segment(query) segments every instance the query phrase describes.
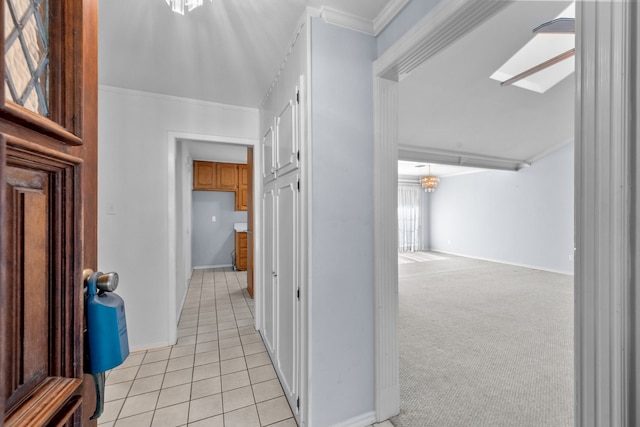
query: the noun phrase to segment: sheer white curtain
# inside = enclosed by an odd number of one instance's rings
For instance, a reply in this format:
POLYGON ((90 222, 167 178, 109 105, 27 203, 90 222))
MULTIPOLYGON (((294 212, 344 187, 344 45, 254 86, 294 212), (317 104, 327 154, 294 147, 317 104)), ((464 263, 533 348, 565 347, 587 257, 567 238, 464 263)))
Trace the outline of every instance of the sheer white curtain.
POLYGON ((422 191, 421 187, 417 185, 407 184, 398 184, 398 239, 399 237, 398 248, 399 252, 411 252, 422 249, 422 213, 423 215, 422 191))

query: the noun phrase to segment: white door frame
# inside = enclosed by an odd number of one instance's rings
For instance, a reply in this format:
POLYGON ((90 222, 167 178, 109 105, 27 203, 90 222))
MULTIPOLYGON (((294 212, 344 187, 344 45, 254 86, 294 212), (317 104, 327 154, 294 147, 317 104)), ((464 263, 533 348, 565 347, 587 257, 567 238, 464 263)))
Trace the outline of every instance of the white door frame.
MULTIPOLYGON (((575 349, 576 426, 614 426, 637 425, 636 409, 640 402, 638 389, 640 370, 635 337, 640 330, 634 313, 640 305, 640 293, 635 290, 637 242, 640 238, 640 226, 635 226, 640 194, 636 169, 640 155, 636 150, 636 139, 639 134, 636 105, 640 95, 637 83, 640 77, 635 60, 640 54, 640 43, 637 28, 640 16, 635 0, 586 0, 577 2, 576 109, 576 173, 575 349)), ((382 421, 399 413, 399 357, 397 339, 398 298, 397 235, 398 81, 419 65, 484 21, 510 2, 501 1, 449 0, 442 2, 374 63, 374 249, 375 403, 377 420, 382 421)))
MULTIPOLYGON (((177 340, 177 332, 178 316, 176 310, 176 292, 177 282, 176 273, 178 260, 176 250, 178 229, 176 220, 179 201, 176 198, 176 169, 175 165, 177 153, 177 145, 182 140, 190 140, 203 142, 233 144, 246 147, 250 146, 254 147, 253 153, 255 165, 261 165, 261 152, 258 148, 259 143, 257 139, 242 138, 194 133, 169 131, 167 135, 168 153, 168 256, 167 264, 168 280, 168 320, 169 342, 175 344, 177 340)), ((261 267, 261 247, 260 234, 261 230, 260 213, 254 205, 254 250, 256 254, 254 258, 254 271, 261 267)), ((253 180, 254 198, 261 197, 261 189, 262 179, 261 174, 255 173, 255 166, 253 180)), ((258 298, 261 291, 261 277, 254 276, 254 299, 258 298)), ((260 328, 261 308, 257 303, 255 309, 256 328, 260 328)))

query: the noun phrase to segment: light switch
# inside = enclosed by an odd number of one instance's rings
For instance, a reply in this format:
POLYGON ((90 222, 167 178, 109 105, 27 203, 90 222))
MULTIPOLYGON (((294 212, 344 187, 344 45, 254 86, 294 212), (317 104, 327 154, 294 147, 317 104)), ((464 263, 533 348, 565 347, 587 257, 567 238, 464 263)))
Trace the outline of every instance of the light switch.
POLYGON ((216 222, 216 216, 212 216, 212 222, 216 222))

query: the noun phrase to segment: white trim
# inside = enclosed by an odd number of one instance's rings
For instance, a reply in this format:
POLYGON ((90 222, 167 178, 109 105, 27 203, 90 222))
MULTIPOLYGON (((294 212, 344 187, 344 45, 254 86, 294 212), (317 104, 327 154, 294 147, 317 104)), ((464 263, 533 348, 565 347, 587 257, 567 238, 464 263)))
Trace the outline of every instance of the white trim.
POLYGON ((495 156, 481 155, 432 148, 400 144, 398 146, 398 156, 399 160, 416 161, 470 167, 516 171, 530 166, 530 163, 524 160, 503 158, 495 156))
POLYGON ((496 0, 477 1, 469 0, 449 0, 441 2, 417 24, 381 56, 374 63, 374 75, 380 77, 398 81, 429 58, 470 31, 510 3, 506 1, 496 0))
POLYGON ((370 426, 376 421, 375 412, 371 411, 351 418, 347 420, 333 425, 333 427, 363 427, 370 426))
POLYGON ((304 27, 308 26, 310 16, 320 16, 320 11, 313 8, 307 7, 303 13, 298 23, 294 32, 290 43, 289 44, 289 48, 278 70, 261 102, 258 110, 262 110, 266 101, 270 97, 271 93, 276 85, 280 76, 297 41, 302 31, 306 31, 304 27))
POLYGON ((173 346, 177 341, 177 329, 178 319, 176 307, 176 273, 177 255, 176 251, 177 241, 177 229, 176 220, 177 216, 176 201, 176 154, 177 142, 169 131, 168 138, 168 180, 167 184, 168 192, 168 259, 167 267, 168 281, 168 314, 167 318, 168 344, 173 346))
POLYGON ((375 408, 377 421, 382 421, 400 413, 399 365, 399 354, 397 338, 398 301, 397 230, 397 139, 398 113, 398 83, 380 78, 374 78, 374 118, 375 122, 374 139, 374 219, 374 338, 375 408))
POLYGON ((232 264, 224 264, 220 265, 213 265, 195 266, 194 265, 193 270, 197 270, 215 268, 225 268, 232 267, 232 264))
POLYGON ((242 112, 250 112, 254 113, 259 109, 250 107, 245 107, 215 102, 175 96, 162 94, 157 93, 105 85, 99 85, 99 89, 103 91, 134 96, 139 96, 176 103, 181 103, 193 105, 213 107, 228 110, 242 112))
POLYGON ((575 326, 576 413, 575 422, 577 426, 621 426, 638 425, 638 398, 637 347, 638 319, 635 314, 637 293, 637 242, 634 235, 639 220, 636 203, 640 195, 637 179, 637 162, 638 101, 637 84, 640 77, 636 56, 640 47, 640 36, 637 30, 640 17, 636 0, 593 0, 576 4, 576 166, 575 177, 576 247, 575 326))
POLYGON ((503 260, 499 259, 474 256, 466 254, 448 251, 434 249, 429 251, 431 252, 450 255, 466 258, 496 263, 500 264, 509 265, 542 271, 553 273, 561 274, 570 276, 574 276, 574 273, 561 270, 558 270, 536 265, 526 264, 510 262, 503 260))
POLYGON ((312 81, 311 46, 312 40, 311 21, 312 15, 308 13, 307 18, 306 75, 304 91, 300 105, 302 109, 300 117, 303 122, 301 135, 305 135, 300 142, 301 158, 299 163, 302 189, 300 204, 300 227, 302 251, 301 274, 302 280, 300 284, 302 291, 300 309, 302 338, 301 343, 300 371, 301 379, 300 389, 301 393, 300 422, 301 427, 308 427, 312 418, 312 409, 311 405, 313 377, 309 368, 312 364, 312 351, 313 335, 312 320, 309 309, 312 305, 312 276, 313 244, 311 231, 313 222, 312 209, 313 192, 312 177, 313 140, 312 135, 312 81))
POLYGON ((411 0, 392 0, 387 3, 381 12, 374 18, 373 23, 373 31, 375 36, 378 36, 387 26, 398 14, 409 2, 411 0))
POLYGON ((374 35, 373 21, 335 9, 323 6, 320 11, 321 16, 326 23, 335 25, 370 35, 374 35))

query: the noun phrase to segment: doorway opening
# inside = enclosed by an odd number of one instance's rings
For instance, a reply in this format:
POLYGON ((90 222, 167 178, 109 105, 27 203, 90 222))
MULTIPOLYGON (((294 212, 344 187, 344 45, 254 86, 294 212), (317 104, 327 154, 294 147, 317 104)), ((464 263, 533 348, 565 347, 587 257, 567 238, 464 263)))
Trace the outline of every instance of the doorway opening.
MULTIPOLYGON (((194 156, 216 158, 216 160, 229 162, 236 159, 247 162, 247 147, 255 147, 257 140, 184 133, 169 132, 168 138, 169 150, 169 184, 168 188, 169 232, 169 304, 168 308, 169 320, 170 342, 175 343, 177 339, 177 328, 179 316, 186 296, 193 265, 192 241, 193 237, 192 207, 193 165, 194 156)), ((259 229, 258 221, 254 220, 255 225, 254 232, 254 250, 260 254, 259 229)), ((253 165, 259 161, 259 150, 253 150, 253 165)), ((252 191, 256 188, 256 174, 253 174, 252 191)), ((259 266, 259 257, 255 257, 254 270, 259 266)), ((256 305, 256 319, 260 319, 259 314, 260 308, 256 305)), ((234 230, 227 230, 231 235, 234 230)), ((259 293, 259 286, 254 286, 259 293)), ((257 217, 260 212, 255 212, 257 217)))
MULTIPOLYGON (((576 10, 578 29, 576 36, 576 113, 575 184, 576 223, 575 296, 575 340, 576 424, 595 423, 604 417, 614 423, 633 423, 636 419, 636 381, 627 374, 637 370, 637 360, 628 356, 637 354, 635 338, 638 326, 635 316, 637 301, 627 296, 634 295, 637 244, 633 232, 637 207, 628 201, 636 198, 635 172, 636 154, 632 141, 637 132, 636 104, 637 100, 637 71, 632 53, 638 44, 636 29, 638 10, 627 2, 578 2, 576 10), (610 57, 610 52, 622 52, 619 56, 610 57)), ((375 297, 376 411, 379 421, 395 415, 399 409, 398 361, 396 344, 397 292, 397 264, 393 250, 397 242, 395 205, 397 170, 398 82, 402 76, 469 31, 504 6, 504 2, 482 2, 465 1, 443 5, 438 14, 427 15, 404 39, 397 43, 374 62, 374 97, 376 130, 374 148, 375 187, 374 214, 376 226, 374 250, 375 260, 374 293, 375 297), (466 25, 448 25, 462 22, 466 25)))
POLYGON ((427 170, 423 162, 399 162, 398 209, 399 248, 398 265, 400 384, 400 415, 392 419, 395 426, 426 425, 467 425, 478 423, 505 426, 574 426, 573 317, 573 263, 571 259, 573 244, 573 144, 568 144, 519 172, 430 164, 431 175, 440 180, 434 191, 424 192, 418 180, 427 170), (411 218, 403 225, 402 208, 417 202, 402 196, 409 189, 418 195, 417 233, 413 233, 411 218), (404 242, 413 234, 419 234, 421 245, 404 242), (556 183, 551 189, 548 180, 556 183))

